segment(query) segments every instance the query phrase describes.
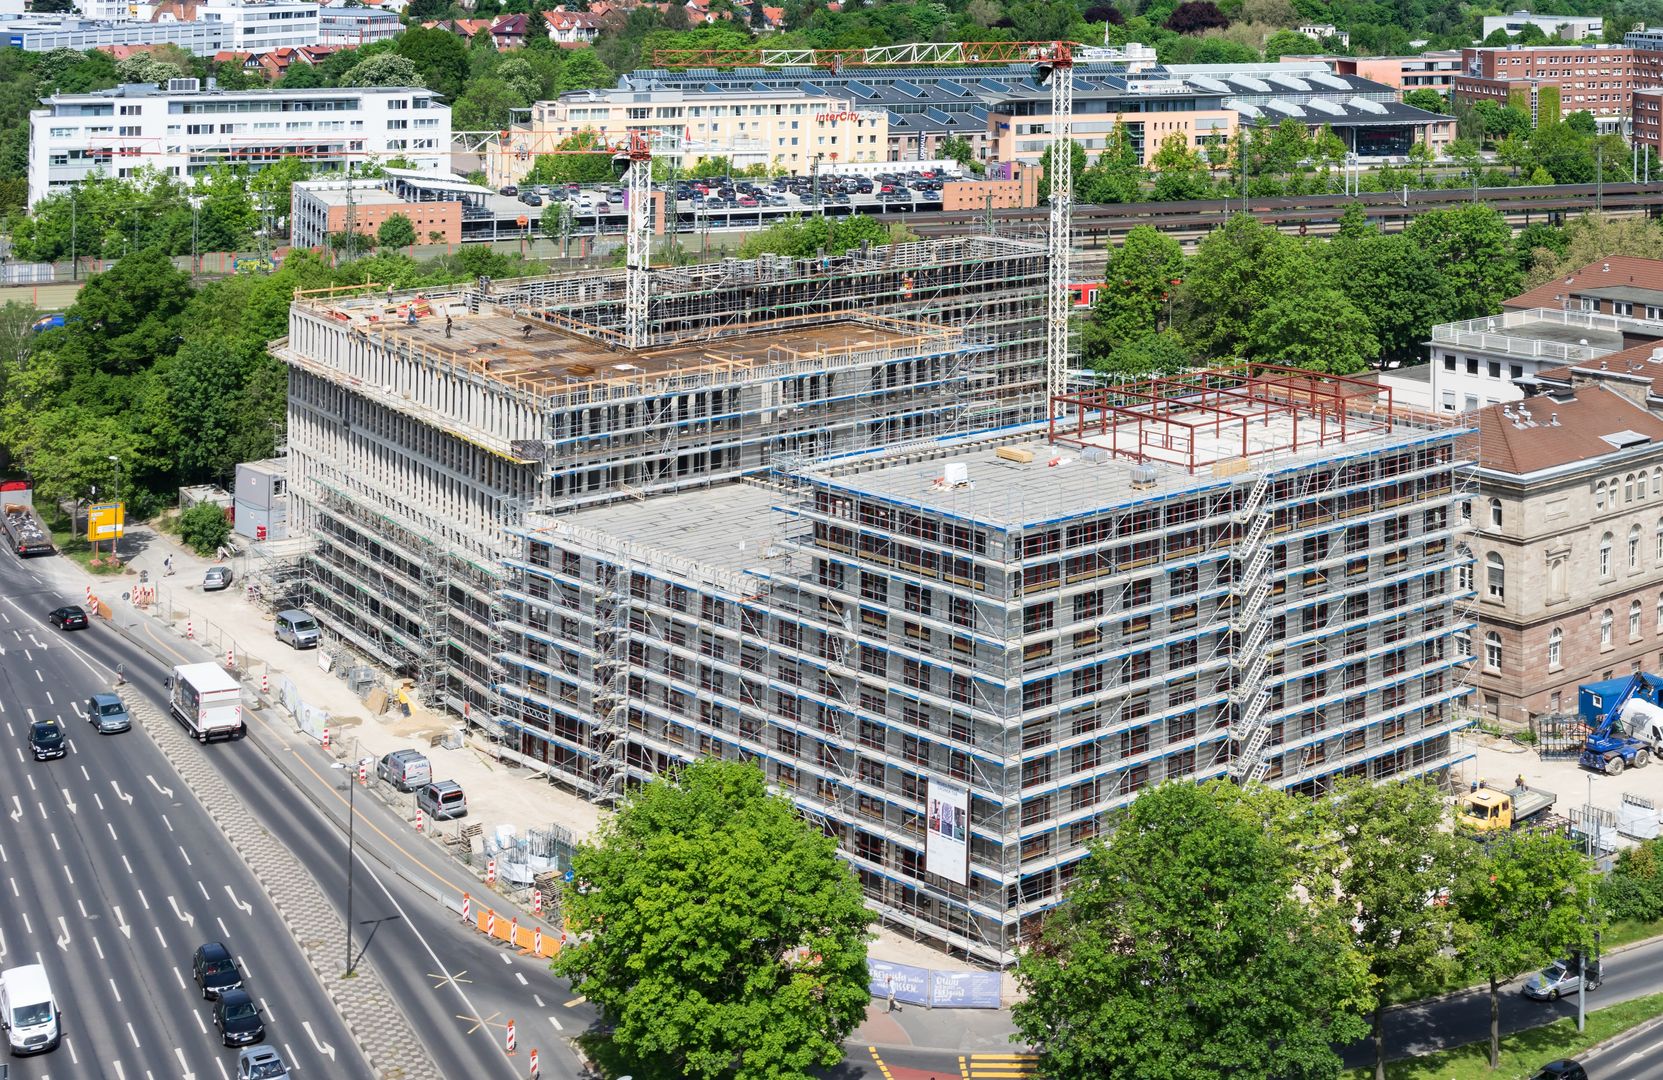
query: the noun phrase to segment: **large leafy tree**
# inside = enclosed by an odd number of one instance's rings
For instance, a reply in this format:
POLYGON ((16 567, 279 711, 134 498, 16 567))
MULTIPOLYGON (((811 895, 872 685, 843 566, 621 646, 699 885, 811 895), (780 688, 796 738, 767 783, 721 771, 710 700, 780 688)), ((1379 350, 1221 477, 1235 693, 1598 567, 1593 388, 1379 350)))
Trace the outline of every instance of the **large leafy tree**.
POLYGON ((361 60, 342 76, 340 85, 350 87, 379 87, 424 86, 423 76, 416 64, 404 56, 388 53, 380 53, 361 60))
POLYGON ((469 71, 467 50, 457 35, 442 29, 427 29, 418 25, 404 31, 397 40, 396 53, 411 61, 424 78, 423 84, 454 102, 462 94, 469 71))
POLYGON ((1468 969, 1488 982, 1490 994, 1490 1068, 1498 1067, 1500 1044, 1500 986, 1505 982, 1572 949, 1588 949, 1599 923, 1593 900, 1597 879, 1588 860, 1567 837, 1540 831, 1517 831, 1490 841, 1487 849, 1471 851, 1453 897, 1461 922, 1460 957, 1468 969))
POLYGON ((1441 270, 1449 284, 1450 296, 1454 298, 1449 319, 1475 318, 1499 311, 1502 301, 1518 292, 1521 284, 1519 267, 1513 253, 1511 228, 1496 210, 1482 204, 1426 212, 1415 219, 1403 233, 1410 242, 1421 247, 1441 270))
POLYGON ((1453 949, 1457 940, 1455 910, 1449 903, 1468 853, 1467 842, 1447 829, 1447 805, 1436 787, 1420 779, 1377 785, 1364 780, 1347 781, 1324 807, 1331 814, 1342 858, 1336 880, 1341 905, 1356 912, 1351 922, 1356 947, 1367 964, 1374 1005, 1371 1018, 1376 1080, 1385 1080, 1384 1014, 1389 1006, 1435 993, 1458 973, 1453 949))
POLYGON ((1121 203, 1137 201, 1143 197, 1143 184, 1147 176, 1136 147, 1124 122, 1117 120, 1109 135, 1104 149, 1093 166, 1083 172, 1075 171, 1075 195, 1084 203, 1121 203))
POLYGON ((1153 195, 1156 200, 1192 200, 1206 197, 1212 189, 1208 164, 1198 152, 1189 146, 1188 139, 1184 133, 1174 132, 1163 139, 1150 162, 1150 170, 1155 176, 1153 195))
POLYGON ((395 250, 412 246, 416 241, 416 230, 410 219, 402 214, 392 214, 377 229, 377 243, 383 249, 395 250))
POLYGON ((1307 289, 1318 281, 1320 272, 1304 245, 1245 214, 1239 214, 1207 236, 1198 247, 1177 296, 1176 312, 1182 333, 1199 354, 1225 359, 1243 352, 1250 323, 1256 312, 1285 295, 1307 289))
POLYGON ((1176 239, 1145 224, 1130 229, 1121 244, 1112 251, 1105 265, 1104 284, 1092 312, 1091 320, 1103 341, 1113 347, 1122 342, 1160 329, 1185 273, 1185 261, 1181 246, 1176 239))
POLYGON ((1084 860, 1064 903, 1048 915, 1037 942, 1018 961, 1017 978, 1028 994, 1012 1011, 1020 1035, 1038 1049, 1042 1074, 1061 1080, 1133 1075, 1146 1080, 1179 1080, 1338 1077, 1340 1063, 1332 1045, 1350 1043, 1368 1030, 1357 1012, 1367 992, 1366 976, 1339 908, 1327 898, 1299 887, 1308 876, 1307 847, 1287 843, 1282 829, 1300 816, 1275 807, 1294 798, 1271 790, 1247 793, 1231 784, 1168 783, 1141 794, 1111 836, 1084 860))
POLYGON ((1454 317, 1449 286, 1439 267, 1424 250, 1400 234, 1382 234, 1372 228, 1348 234, 1342 222, 1342 232, 1321 250, 1328 278, 1365 317, 1379 345, 1380 358, 1408 363, 1416 362, 1433 325, 1454 317))
POLYGON ((1646 217, 1620 218, 1601 213, 1585 213, 1567 221, 1557 237, 1527 230, 1520 236, 1531 235, 1534 241, 1529 251, 1530 261, 1524 284, 1528 288, 1568 275, 1614 255, 1663 260, 1663 228, 1654 220, 1646 217))
POLYGON ((762 771, 745 762, 705 760, 641 787, 572 859, 577 888, 569 892, 565 906, 578 942, 561 953, 554 967, 601 1009, 612 1029, 612 1043, 637 1072, 712 1080, 792 1080, 841 1061, 843 1040, 864 1017, 869 998, 866 959, 870 919, 852 871, 836 857, 836 843, 799 816, 789 801, 768 792, 762 771))
POLYGON ((1252 313, 1242 345, 1246 355, 1255 360, 1341 375, 1354 374, 1367 368, 1379 355, 1379 343, 1366 316, 1339 290, 1324 283, 1310 288, 1284 291, 1252 313))

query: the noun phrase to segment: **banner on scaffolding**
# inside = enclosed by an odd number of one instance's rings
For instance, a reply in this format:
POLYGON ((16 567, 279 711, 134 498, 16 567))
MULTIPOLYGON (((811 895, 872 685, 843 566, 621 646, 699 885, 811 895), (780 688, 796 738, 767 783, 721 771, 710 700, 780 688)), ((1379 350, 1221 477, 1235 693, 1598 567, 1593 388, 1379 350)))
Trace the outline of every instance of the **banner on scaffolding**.
POLYGON ((969 790, 931 779, 928 786, 928 811, 926 845, 926 870, 961 885, 968 884, 968 850, 969 790))

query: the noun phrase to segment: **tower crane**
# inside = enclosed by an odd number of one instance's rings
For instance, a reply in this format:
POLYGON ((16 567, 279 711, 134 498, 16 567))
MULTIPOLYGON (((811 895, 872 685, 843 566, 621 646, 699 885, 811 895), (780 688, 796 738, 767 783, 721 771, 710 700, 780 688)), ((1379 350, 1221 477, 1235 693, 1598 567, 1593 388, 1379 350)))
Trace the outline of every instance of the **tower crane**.
POLYGON ((808 48, 662 49, 653 51, 654 64, 661 68, 716 67, 820 67, 836 72, 852 67, 948 66, 1033 64, 1037 80, 1051 88, 1051 162, 1049 191, 1046 379, 1048 395, 1057 396, 1066 390, 1071 299, 1070 280, 1072 242, 1072 158, 1073 68, 1077 42, 1023 42, 922 43, 864 48, 818 49, 808 48))

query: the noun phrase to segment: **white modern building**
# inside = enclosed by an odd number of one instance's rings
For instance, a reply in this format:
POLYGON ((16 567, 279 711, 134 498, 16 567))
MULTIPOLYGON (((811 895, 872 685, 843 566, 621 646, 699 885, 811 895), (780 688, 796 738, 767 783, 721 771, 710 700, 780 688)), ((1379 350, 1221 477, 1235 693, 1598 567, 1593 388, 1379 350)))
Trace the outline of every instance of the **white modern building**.
POLYGON ((1481 39, 1486 39, 1498 29, 1505 30, 1510 37, 1517 37, 1527 25, 1535 25, 1549 37, 1569 41, 1580 41, 1589 37, 1598 37, 1604 33, 1603 16, 1542 15, 1534 14, 1528 11, 1516 11, 1508 15, 1483 17, 1481 39))
POLYGON ((230 28, 230 48, 238 51, 263 52, 278 48, 319 45, 319 8, 316 3, 297 0, 205 0, 196 6, 197 21, 226 23, 230 28))
POLYGON ((397 36, 405 28, 398 17, 393 11, 366 7, 325 7, 320 10, 318 18, 319 32, 317 44, 327 46, 357 47, 397 36))
POLYGON ((1472 412, 1482 407, 1521 400, 1526 396, 1524 387, 1541 371, 1569 367, 1596 367, 1638 345, 1650 345, 1663 335, 1663 310, 1653 307, 1645 319, 1613 316, 1596 312, 1542 308, 1505 311, 1494 316, 1434 326, 1429 344, 1432 395, 1436 410, 1447 413, 1472 412))
POLYGON ((255 169, 287 157, 302 157, 324 171, 342 171, 351 163, 402 156, 418 171, 442 171, 449 163, 451 111, 432 91, 417 87, 231 91, 199 87, 196 79, 179 79, 164 90, 151 85, 125 85, 100 92, 52 95, 30 117, 29 204, 65 190, 96 174, 125 178, 148 166, 175 178, 192 178, 223 162, 255 169))
POLYGON ((61 48, 83 51, 104 46, 173 44, 195 55, 209 55, 230 48, 230 27, 216 22, 156 23, 127 18, 124 6, 119 19, 99 19, 49 15, 24 15, 6 18, 0 24, 0 44, 31 52, 45 52, 61 48))

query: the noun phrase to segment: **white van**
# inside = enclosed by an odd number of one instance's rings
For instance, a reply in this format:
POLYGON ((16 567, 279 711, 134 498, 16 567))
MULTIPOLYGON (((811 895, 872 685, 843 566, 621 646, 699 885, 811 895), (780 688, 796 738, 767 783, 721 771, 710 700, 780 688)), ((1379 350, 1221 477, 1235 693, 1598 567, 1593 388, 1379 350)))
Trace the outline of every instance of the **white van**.
POLYGON ((41 1053, 56 1049, 61 1039, 60 1013, 43 966, 36 964, 7 969, 0 972, 0 1023, 5 1029, 11 1054, 18 1055, 41 1053))

